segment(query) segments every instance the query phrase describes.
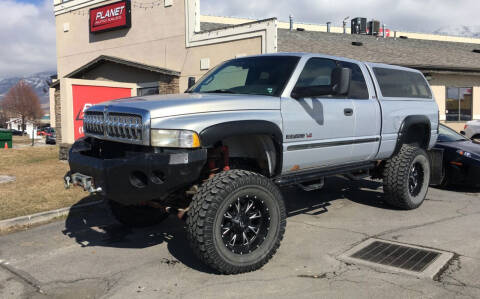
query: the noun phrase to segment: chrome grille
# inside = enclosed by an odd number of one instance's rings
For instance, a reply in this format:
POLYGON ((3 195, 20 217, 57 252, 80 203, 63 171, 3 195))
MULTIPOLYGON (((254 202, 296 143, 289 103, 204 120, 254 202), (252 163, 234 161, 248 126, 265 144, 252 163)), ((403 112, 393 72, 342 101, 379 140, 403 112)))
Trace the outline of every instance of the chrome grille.
POLYGON ((106 137, 109 139, 116 139, 129 142, 138 143, 143 141, 144 129, 142 118, 140 115, 125 113, 112 112, 104 113, 97 111, 86 111, 84 118, 84 130, 87 135, 100 136, 106 137))

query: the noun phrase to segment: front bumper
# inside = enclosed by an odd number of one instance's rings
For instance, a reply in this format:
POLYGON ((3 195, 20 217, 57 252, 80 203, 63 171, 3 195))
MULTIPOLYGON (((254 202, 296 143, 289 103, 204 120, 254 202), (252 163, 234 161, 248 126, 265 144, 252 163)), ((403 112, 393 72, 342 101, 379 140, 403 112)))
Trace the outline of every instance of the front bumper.
POLYGON ((120 157, 111 157, 107 158, 99 157, 92 153, 91 146, 88 142, 82 140, 73 145, 69 155, 70 171, 65 180, 78 181, 78 177, 86 177, 92 188, 83 187, 87 190, 94 191, 110 199, 126 205, 134 205, 148 200, 160 199, 177 190, 188 187, 198 180, 207 158, 207 149, 185 150, 181 149, 158 152, 132 151, 127 151, 120 157))

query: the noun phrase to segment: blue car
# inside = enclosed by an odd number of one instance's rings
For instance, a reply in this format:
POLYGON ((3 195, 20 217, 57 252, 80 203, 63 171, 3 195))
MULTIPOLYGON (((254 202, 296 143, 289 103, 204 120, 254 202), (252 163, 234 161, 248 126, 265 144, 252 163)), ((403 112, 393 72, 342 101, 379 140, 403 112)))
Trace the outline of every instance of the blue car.
POLYGON ((465 137, 444 125, 440 125, 439 134, 435 148, 444 150, 443 159, 443 178, 441 186, 454 185, 466 185, 474 187, 480 187, 480 144, 465 137))

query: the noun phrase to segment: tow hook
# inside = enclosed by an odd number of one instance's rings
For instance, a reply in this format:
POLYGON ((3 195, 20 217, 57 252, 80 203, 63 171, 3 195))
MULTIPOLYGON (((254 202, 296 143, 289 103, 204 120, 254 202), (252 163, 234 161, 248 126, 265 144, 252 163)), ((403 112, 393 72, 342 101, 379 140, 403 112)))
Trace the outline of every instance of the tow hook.
POLYGON ((71 185, 70 181, 71 181, 70 175, 69 177, 68 175, 64 177, 64 185, 65 189, 70 189, 71 185))

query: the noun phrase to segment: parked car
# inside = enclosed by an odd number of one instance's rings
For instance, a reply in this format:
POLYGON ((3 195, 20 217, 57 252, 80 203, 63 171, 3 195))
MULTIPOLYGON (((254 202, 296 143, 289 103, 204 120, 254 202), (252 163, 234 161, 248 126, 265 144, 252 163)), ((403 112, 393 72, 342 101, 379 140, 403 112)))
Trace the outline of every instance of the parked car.
POLYGON ((474 120, 466 123, 464 129, 465 130, 461 132, 468 138, 473 139, 480 141, 480 120, 474 120))
POLYGON ((37 135, 40 136, 44 136, 51 135, 54 131, 54 129, 50 127, 46 127, 42 129, 37 131, 37 135))
POLYGON ((64 177, 66 186, 73 184, 108 198, 112 213, 120 223, 131 226, 143 226, 158 223, 171 213, 182 219, 186 216, 186 228, 191 247, 203 262, 222 273, 231 274, 253 271, 267 263, 280 245, 286 226, 286 212, 280 186, 297 186, 307 191, 323 188, 324 177, 341 174, 353 179, 371 175, 382 178, 386 202, 392 206, 407 210, 419 207, 425 199, 431 177, 429 150, 434 146, 438 131, 438 107, 425 77, 417 70, 401 67, 314 54, 279 53, 233 59, 217 67, 184 94, 163 96, 155 95, 114 101, 93 106, 85 112, 83 127, 86 137, 76 141, 69 153, 70 172, 64 177))
POLYGON ((443 178, 440 185, 445 186, 455 184, 459 184, 468 185, 476 187, 480 186, 480 144, 465 137, 444 125, 440 125, 438 139, 435 148, 444 150, 443 159, 443 178))
POLYGON ((12 129, 10 130, 12 133, 12 135, 17 136, 23 136, 27 135, 27 132, 25 131, 23 132, 19 130, 12 129))
POLYGON ((46 136, 46 141, 45 139, 46 144, 56 144, 56 132, 54 131, 52 132, 47 135, 46 136))

